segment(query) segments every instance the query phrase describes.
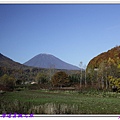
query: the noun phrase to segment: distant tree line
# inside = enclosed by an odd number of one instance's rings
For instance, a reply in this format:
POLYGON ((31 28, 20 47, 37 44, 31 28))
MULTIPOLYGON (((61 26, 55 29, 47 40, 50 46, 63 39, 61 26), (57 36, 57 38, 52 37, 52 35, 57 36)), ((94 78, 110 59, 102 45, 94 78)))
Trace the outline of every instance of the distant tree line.
POLYGON ((5 67, 0 67, 0 85, 4 86, 8 90, 15 90, 13 89, 17 87, 28 86, 34 86, 36 85, 31 85, 31 83, 36 83, 39 89, 44 87, 49 89, 49 88, 53 87, 57 87, 74 86, 75 84, 79 84, 79 81, 80 75, 79 71, 74 71, 60 70, 44 69, 37 68, 23 69, 12 69, 5 67))

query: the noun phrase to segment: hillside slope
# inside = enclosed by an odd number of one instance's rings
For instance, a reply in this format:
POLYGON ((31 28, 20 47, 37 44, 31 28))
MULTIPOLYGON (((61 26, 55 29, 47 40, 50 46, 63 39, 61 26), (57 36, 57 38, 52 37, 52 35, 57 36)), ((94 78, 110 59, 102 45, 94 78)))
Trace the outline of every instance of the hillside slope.
POLYGON ((9 58, 0 53, 0 67, 14 68, 21 68, 25 66, 26 65, 19 64, 21 63, 16 62, 9 58))
POLYGON ((107 63, 111 60, 110 59, 116 64, 119 64, 120 62, 120 46, 117 46, 111 49, 106 52, 104 52, 100 54, 89 61, 91 62, 88 63, 87 70, 88 68, 95 69, 93 68, 98 68, 101 63, 103 62, 107 64, 109 64, 107 63))

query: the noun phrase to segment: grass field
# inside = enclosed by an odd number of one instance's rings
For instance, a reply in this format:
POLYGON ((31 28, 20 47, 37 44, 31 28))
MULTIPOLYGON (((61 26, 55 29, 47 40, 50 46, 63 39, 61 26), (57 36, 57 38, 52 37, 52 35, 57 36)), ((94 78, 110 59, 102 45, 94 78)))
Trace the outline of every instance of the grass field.
POLYGON ((81 93, 77 91, 55 91, 37 90, 26 90, 22 91, 7 92, 4 94, 0 95, 0 113, 25 113, 44 114, 120 114, 120 95, 119 93, 101 92, 91 92, 81 93))

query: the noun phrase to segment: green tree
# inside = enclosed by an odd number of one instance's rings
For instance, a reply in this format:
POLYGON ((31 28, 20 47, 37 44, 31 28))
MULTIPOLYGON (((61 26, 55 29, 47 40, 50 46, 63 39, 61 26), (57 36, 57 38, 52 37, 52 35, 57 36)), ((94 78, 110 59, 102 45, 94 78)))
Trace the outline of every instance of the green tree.
POLYGON ((4 74, 0 79, 0 84, 4 85, 6 87, 10 90, 13 90, 15 85, 15 79, 13 77, 6 74, 4 74))
POLYGON ((69 74, 69 79, 71 84, 74 84, 79 83, 80 75, 78 74, 71 74, 70 76, 69 74))
POLYGON ((42 73, 39 72, 36 77, 36 82, 38 82, 38 84, 43 84, 48 82, 48 76, 46 74, 42 73))
POLYGON ((4 74, 3 67, 0 67, 0 77, 4 74))
POLYGON ((52 80, 51 81, 53 86, 64 87, 62 86, 67 86, 69 82, 69 78, 67 74, 65 72, 61 71, 60 72, 56 72, 52 77, 52 80))

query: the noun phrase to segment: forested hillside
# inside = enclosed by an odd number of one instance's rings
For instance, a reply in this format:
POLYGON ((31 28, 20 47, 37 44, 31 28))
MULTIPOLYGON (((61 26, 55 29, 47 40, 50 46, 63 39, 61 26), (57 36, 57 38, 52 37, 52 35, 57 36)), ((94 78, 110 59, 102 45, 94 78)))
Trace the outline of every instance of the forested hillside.
POLYGON ((120 46, 117 46, 113 48, 112 49, 107 51, 107 52, 102 53, 99 55, 93 58, 89 63, 87 67, 87 71, 89 79, 91 80, 91 84, 95 84, 99 87, 98 88, 104 89, 108 89, 113 88, 118 90, 119 92, 120 90, 120 46))
POLYGON ((95 57, 91 60, 90 61, 87 67, 88 68, 92 68, 93 69, 99 67, 99 66, 101 63, 102 62, 107 63, 105 64, 109 64, 111 61, 115 64, 120 64, 120 46, 117 46, 113 48, 112 49, 107 51, 107 52, 102 53, 95 57))

